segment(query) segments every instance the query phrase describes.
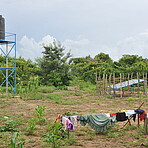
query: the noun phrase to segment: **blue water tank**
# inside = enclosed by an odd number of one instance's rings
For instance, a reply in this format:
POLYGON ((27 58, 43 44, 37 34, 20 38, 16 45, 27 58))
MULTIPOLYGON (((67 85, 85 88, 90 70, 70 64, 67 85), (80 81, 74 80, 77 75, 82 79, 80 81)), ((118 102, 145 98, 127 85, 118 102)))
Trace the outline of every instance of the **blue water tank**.
POLYGON ((5 40, 5 20, 2 16, 1 14, 0 16, 0 40, 5 40))

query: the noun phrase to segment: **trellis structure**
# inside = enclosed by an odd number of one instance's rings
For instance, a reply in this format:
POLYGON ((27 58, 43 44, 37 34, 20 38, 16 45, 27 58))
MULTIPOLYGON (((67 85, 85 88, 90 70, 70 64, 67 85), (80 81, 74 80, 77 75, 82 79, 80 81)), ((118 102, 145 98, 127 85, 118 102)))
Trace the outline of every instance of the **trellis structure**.
POLYGON ((16 34, 6 32, 2 32, 2 30, 0 33, 5 35, 5 38, 0 39, 0 53, 4 58, 0 63, 0 77, 1 79, 0 84, 1 88, 2 86, 6 86, 6 95, 8 95, 8 90, 9 86, 13 91, 15 97, 16 95, 16 34))
POLYGON ((96 90, 98 94, 103 95, 113 95, 114 97, 118 96, 122 97, 126 95, 125 94, 129 96, 138 94, 138 97, 141 93, 143 95, 147 95, 147 73, 126 73, 128 74, 122 73, 116 73, 118 74, 112 73, 114 74, 96 74, 96 90))

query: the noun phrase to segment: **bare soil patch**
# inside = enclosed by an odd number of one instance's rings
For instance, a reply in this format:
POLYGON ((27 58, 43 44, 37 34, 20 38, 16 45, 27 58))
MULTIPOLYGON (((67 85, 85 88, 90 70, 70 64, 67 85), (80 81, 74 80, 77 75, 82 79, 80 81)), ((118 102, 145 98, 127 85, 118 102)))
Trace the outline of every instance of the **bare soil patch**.
MULTIPOLYGON (((66 91, 58 91, 52 93, 59 95, 59 94, 63 96, 62 99, 66 99, 72 103, 70 104, 58 104, 52 100, 25 100, 25 98, 0 98, 1 103, 0 104, 1 111, 0 114, 2 116, 7 116, 15 121, 19 119, 20 123, 17 128, 23 133, 24 127, 29 119, 32 117, 35 109, 38 105, 46 105, 45 116, 47 120, 47 124, 39 126, 34 135, 30 136, 24 134, 20 136, 25 139, 25 143, 24 147, 29 148, 36 148, 49 147, 44 145, 42 134, 45 133, 48 124, 53 121, 57 118, 58 114, 63 114, 67 111, 74 112, 78 115, 94 114, 118 112, 121 110, 132 110, 138 108, 143 101, 144 105, 140 108, 148 112, 148 98, 137 98, 133 101, 128 101, 128 97, 120 98, 108 98, 85 92, 75 88, 71 88, 66 91), (81 93, 78 95, 74 95, 79 93, 77 92, 81 93), (67 93, 67 96, 63 95, 67 93)), ((96 132, 88 126, 81 126, 78 122, 78 125, 74 131, 70 132, 70 134, 74 134, 75 138, 75 143, 67 147, 74 148, 78 148, 82 147, 91 148, 104 148, 102 147, 111 148, 132 148, 134 147, 139 148, 146 147, 144 139, 148 138, 148 135, 144 134, 138 136, 139 130, 142 130, 143 125, 143 121, 140 122, 141 127, 137 129, 137 119, 135 123, 131 119, 132 127, 127 126, 123 129, 120 128, 127 122, 116 122, 115 126, 108 130, 102 133, 98 133, 96 132)), ((0 137, 0 144, 1 144, 0 148, 5 148, 7 144, 4 144, 3 137, 0 137)), ((44 94, 47 95, 49 94, 44 94)))

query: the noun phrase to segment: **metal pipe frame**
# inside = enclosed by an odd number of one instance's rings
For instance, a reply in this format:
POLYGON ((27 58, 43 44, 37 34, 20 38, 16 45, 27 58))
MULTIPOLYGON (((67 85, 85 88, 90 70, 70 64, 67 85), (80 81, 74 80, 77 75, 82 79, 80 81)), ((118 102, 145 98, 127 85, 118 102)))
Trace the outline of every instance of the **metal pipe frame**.
MULTIPOLYGON (((5 57, 3 61, 0 64, 0 72, 2 75, 4 79, 3 80, 1 84, 0 83, 0 87, 4 85, 6 82, 6 86, 8 85, 13 89, 14 96, 16 96, 16 34, 12 33, 4 32, 2 33, 5 33, 5 40, 1 40, 0 38, 0 54, 5 57), (12 76, 13 74, 13 82, 10 82, 10 76, 12 76), (10 58, 10 54, 12 54, 13 57, 10 58), (4 74, 4 69, 7 72, 5 73, 4 74), (10 66, 11 65, 13 66, 10 66), (8 72, 9 71, 11 72, 8 72)), ((8 88, 6 87, 6 96, 7 94, 8 88)))

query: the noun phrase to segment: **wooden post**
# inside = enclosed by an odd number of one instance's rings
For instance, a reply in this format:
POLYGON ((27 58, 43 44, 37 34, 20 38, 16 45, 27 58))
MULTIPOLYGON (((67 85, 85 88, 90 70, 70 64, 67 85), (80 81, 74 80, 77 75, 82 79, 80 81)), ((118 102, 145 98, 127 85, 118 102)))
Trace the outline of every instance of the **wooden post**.
POLYGON ((144 83, 143 88, 144 89, 143 92, 144 90, 143 94, 146 95, 146 90, 145 83, 146 85, 145 81, 146 82, 145 78, 145 74, 143 72, 143 78, 144 82, 142 83, 144 83))
POLYGON ((98 85, 98 74, 96 70, 96 93, 99 93, 99 89, 98 91, 99 88, 98 85))
POLYGON ((139 119, 140 115, 138 113, 138 129, 140 126, 140 117, 139 119))
POLYGON ((138 82, 137 87, 138 85, 138 98, 139 96, 140 89, 139 86, 139 73, 137 71, 137 76, 138 82))
POLYGON ((130 76, 128 72, 128 74, 128 94, 129 92, 129 82, 130 76))
POLYGON ((147 72, 145 75, 145 85, 144 83, 145 87, 145 94, 147 97, 147 72))
MULTIPOLYGON (((123 72, 123 75, 122 82, 126 81, 125 80, 125 74, 123 72)), ((122 86, 122 95, 124 95, 124 88, 122 86)))
POLYGON ((103 74, 103 96, 105 93, 105 74, 103 74))
POLYGON ((115 85, 115 72, 113 75, 113 85, 114 97, 116 97, 116 92, 114 87, 115 85))
POLYGON ((108 88, 106 88, 108 84, 107 85, 108 80, 107 82, 108 78, 108 75, 106 73, 105 85, 105 94, 108 94, 107 89, 108 88))
MULTIPOLYGON (((140 126, 140 117, 139 119, 140 115, 138 113, 138 129, 140 126)), ((144 101, 139 107, 138 109, 142 108, 141 107, 144 103, 144 101)))
POLYGON ((147 135, 148 133, 148 118, 146 113, 144 121, 144 130, 147 135))
MULTIPOLYGON (((109 85, 111 85, 111 80, 112 74, 110 74, 109 77, 109 85)), ((110 92, 110 96, 111 94, 111 87, 110 90, 109 89, 110 92)))
MULTIPOLYGON (((131 95, 133 93, 133 89, 131 85, 131 95)), ((133 77, 133 73, 131 73, 131 81, 133 77)), ((134 87, 134 86, 133 85, 133 87, 134 87)))
POLYGON ((122 99, 122 74, 120 72, 120 96, 122 99))

